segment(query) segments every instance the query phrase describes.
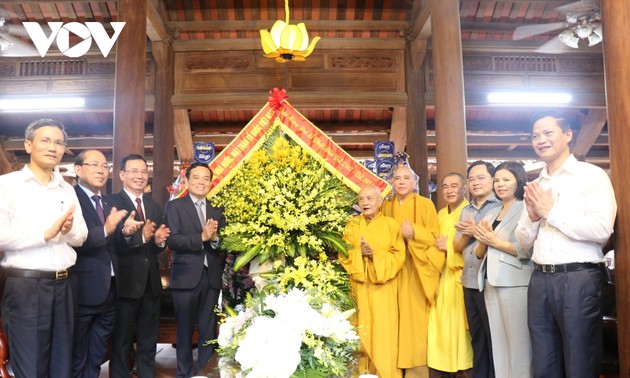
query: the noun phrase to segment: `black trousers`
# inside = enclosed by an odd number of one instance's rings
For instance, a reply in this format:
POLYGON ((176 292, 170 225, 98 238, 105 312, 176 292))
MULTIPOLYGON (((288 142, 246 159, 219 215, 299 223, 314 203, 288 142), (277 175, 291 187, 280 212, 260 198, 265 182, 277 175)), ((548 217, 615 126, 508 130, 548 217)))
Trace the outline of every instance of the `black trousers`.
POLYGON ((601 310, 602 274, 598 267, 578 271, 549 273, 534 271, 528 288, 528 321, 533 353, 534 374, 536 378, 595 378, 600 376, 602 349, 602 319, 601 310))
POLYGON ((495 378, 494 369, 491 338, 488 317, 485 305, 484 294, 477 289, 464 288, 464 299, 467 318, 471 335, 473 352, 473 378, 495 378))
POLYGON ((194 289, 172 289, 172 294, 177 325, 177 347, 176 351, 177 357, 177 378, 187 378, 193 376, 192 340, 195 324, 197 324, 199 334, 197 372, 201 371, 207 364, 217 344, 208 344, 209 341, 216 339, 216 327, 218 318, 215 309, 218 303, 220 289, 210 289, 208 273, 205 269, 199 283, 194 289))
POLYGON ((3 322, 8 339, 11 358, 10 363, 16 378, 37 378, 41 377, 60 378, 67 378, 71 376, 73 331, 75 304, 71 280, 40 279, 16 277, 8 277, 5 286, 2 307, 3 322))
POLYGON ((159 330, 159 321, 161 297, 153 295, 150 285, 147 283, 146 289, 142 297, 137 299, 121 297, 117 300, 114 328, 112 336, 112 354, 110 362, 110 373, 112 377, 117 378, 127 377, 131 378, 131 374, 127 366, 131 350, 134 334, 136 335, 137 347, 136 358, 138 378, 154 378, 156 347, 159 330))
POLYGON ((101 366, 107 351, 107 344, 114 328, 115 310, 115 302, 116 290, 115 281, 112 277, 112 282, 110 286, 109 292, 104 302, 99 305, 79 305, 75 317, 72 377, 89 378, 98 378, 100 374, 101 366))

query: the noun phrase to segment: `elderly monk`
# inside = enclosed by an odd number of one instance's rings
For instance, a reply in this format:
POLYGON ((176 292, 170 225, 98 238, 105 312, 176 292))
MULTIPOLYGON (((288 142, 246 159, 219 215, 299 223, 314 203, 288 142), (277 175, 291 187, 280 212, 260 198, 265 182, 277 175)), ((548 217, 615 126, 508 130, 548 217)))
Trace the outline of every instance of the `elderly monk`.
POLYGON ((446 263, 440 279, 440 284, 435 304, 430 310, 429 322, 428 365, 430 369, 430 377, 450 377, 455 376, 463 378, 472 377, 473 354, 470 334, 468 329, 461 277, 464 263, 462 255, 454 251, 453 243, 456 233, 455 224, 459 222, 462 210, 469 204, 465 197, 466 178, 459 173, 451 172, 442 179, 442 193, 447 205, 438 212, 438 217, 440 228, 440 234, 436 241, 436 246, 441 250, 446 252, 446 263))
POLYGON ((394 196, 383 203, 382 214, 394 218, 400 226, 406 247, 406 260, 398 279, 399 336, 398 345, 398 367, 405 370, 405 378, 427 378, 429 374, 427 363, 428 322, 430 306, 434 303, 439 283, 440 274, 445 263, 445 254, 434 246, 439 230, 436 208, 430 200, 415 193, 416 187, 416 176, 408 166, 399 166, 394 170, 393 181, 394 196))
POLYGON ((363 214, 352 218, 347 222, 344 238, 345 242, 351 245, 347 258, 340 257, 341 263, 349 273, 353 295, 356 300, 358 309, 355 319, 362 345, 362 356, 359 362, 359 373, 369 372, 385 378, 402 377, 402 371, 397 368, 398 348, 398 307, 397 298, 398 294, 397 276, 404 264, 405 256, 405 246, 398 224, 394 219, 383 216, 379 211, 383 196, 376 186, 366 186, 359 193, 359 206, 363 214))

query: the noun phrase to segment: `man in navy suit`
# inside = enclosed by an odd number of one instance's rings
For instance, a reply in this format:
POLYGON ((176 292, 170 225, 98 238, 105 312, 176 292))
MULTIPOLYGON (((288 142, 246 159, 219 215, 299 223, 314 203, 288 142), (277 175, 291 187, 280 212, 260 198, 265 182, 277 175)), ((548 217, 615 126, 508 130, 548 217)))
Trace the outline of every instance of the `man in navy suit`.
POLYGON ((211 186, 213 173, 208 166, 202 163, 194 163, 185 172, 189 194, 166 204, 165 223, 171 231, 168 244, 173 251, 171 286, 177 326, 177 378, 187 378, 193 376, 192 338, 195 325, 197 323, 199 335, 197 373, 203 369, 214 351, 214 345, 207 342, 216 339, 217 316, 214 310, 217 305, 222 284, 222 276, 225 255, 219 248, 219 229, 226 225, 222 209, 211 206, 206 198, 211 186))
POLYGON ((123 190, 111 196, 108 200, 111 206, 128 211, 130 215, 124 225, 119 225, 113 236, 118 260, 117 288, 118 296, 114 329, 112 339, 112 357, 110 363, 110 370, 113 377, 132 377, 127 365, 134 335, 137 342, 136 358, 138 378, 154 377, 156 346, 159 330, 160 303, 162 287, 157 256, 163 249, 170 232, 162 223, 162 210, 159 204, 143 194, 148 184, 148 167, 144 158, 136 153, 122 158, 119 176, 123 184, 123 190))
POLYGON ((74 247, 77 254, 77 260, 73 269, 77 287, 78 306, 74 325, 75 329, 73 347, 72 377, 99 378, 100 368, 107 350, 107 344, 114 325, 116 288, 114 278, 117 271, 117 262, 110 236, 128 212, 110 207, 108 203, 102 200, 101 189, 106 185, 109 172, 109 165, 104 155, 98 150, 85 150, 76 156, 74 168, 78 181, 75 189, 88 230, 88 236, 82 247, 74 247))

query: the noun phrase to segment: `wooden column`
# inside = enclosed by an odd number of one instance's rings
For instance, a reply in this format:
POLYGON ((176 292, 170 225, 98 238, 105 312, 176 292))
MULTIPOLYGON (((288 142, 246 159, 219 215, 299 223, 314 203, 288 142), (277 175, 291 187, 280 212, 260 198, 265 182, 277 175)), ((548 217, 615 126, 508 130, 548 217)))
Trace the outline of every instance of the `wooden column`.
MULTIPOLYGON (((455 0, 431 0, 432 39, 433 66, 435 90, 435 120, 436 138, 437 180, 438 186, 444 175, 452 171, 464 174, 467 166, 466 122, 465 113, 462 49, 460 24, 459 1, 455 0)), ((446 205, 443 198, 438 196, 438 207, 440 208, 446 205)))
POLYGON ((428 188, 430 177, 428 166, 427 131, 425 100, 424 62, 426 54, 427 40, 416 40, 408 41, 405 51, 405 69, 406 89, 408 98, 407 111, 407 137, 406 150, 409 155, 409 162, 412 168, 419 177, 419 194, 428 198, 430 193, 428 188))
POLYGON ((156 63, 155 88, 154 126, 153 181, 153 198, 160 204, 165 204, 169 197, 166 187, 172 184, 173 180, 174 148, 174 137, 173 110, 171 100, 174 93, 174 52, 171 44, 167 42, 153 42, 152 47, 154 59, 156 63))
POLYGON ((118 22, 127 22, 117 41, 115 87, 113 135, 114 139, 113 158, 114 170, 112 187, 114 193, 122 189, 122 184, 118 178, 118 174, 122 158, 127 155, 133 153, 144 155, 145 89, 146 54, 146 0, 118 0, 118 22))
POLYGON ((626 64, 630 58, 630 22, 630 8, 626 1, 603 0, 602 5, 604 66, 605 72, 606 93, 612 179, 615 190, 618 208, 616 226, 614 235, 616 291, 616 302, 618 326, 618 339, 620 366, 620 377, 630 377, 630 315, 630 189, 630 171, 628 141, 630 141, 630 129, 627 124, 630 119, 630 73, 626 64))

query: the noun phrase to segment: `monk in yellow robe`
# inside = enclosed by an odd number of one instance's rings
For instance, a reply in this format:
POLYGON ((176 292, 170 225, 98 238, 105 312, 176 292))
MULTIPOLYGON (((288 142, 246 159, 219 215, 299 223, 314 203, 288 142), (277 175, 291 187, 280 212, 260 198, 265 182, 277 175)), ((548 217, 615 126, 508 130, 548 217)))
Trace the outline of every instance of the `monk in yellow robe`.
POLYGON ((359 191, 359 204, 363 215, 352 217, 347 223, 344 238, 345 242, 351 245, 347 259, 340 255, 340 262, 349 273, 352 291, 357 303, 357 312, 353 320, 357 326, 362 345, 359 363, 359 374, 370 372, 382 378, 401 378, 403 373, 397 368, 398 342, 398 310, 397 297, 398 287, 396 278, 404 263, 405 257, 404 243, 398 224, 394 219, 383 216, 380 212, 382 197, 380 190, 374 186, 367 186, 359 191))
POLYGON ((430 200, 415 193, 416 187, 416 176, 408 166, 399 166, 394 171, 393 182, 394 196, 383 203, 382 210, 384 215, 392 217, 399 223, 406 246, 406 257, 405 264, 398 278, 399 296, 398 302, 399 320, 398 367, 405 370, 405 378, 427 378, 429 374, 427 362, 428 322, 430 306, 434 303, 439 283, 439 278, 445 262, 445 254, 435 247, 435 239, 439 232, 437 213, 433 204, 430 200))
POLYGON ((448 205, 438 212, 438 217, 440 228, 440 234, 436 241, 436 246, 441 250, 446 252, 446 264, 441 276, 435 305, 431 308, 429 317, 428 346, 428 365, 430 369, 430 375, 443 377, 447 373, 457 373, 457 377, 472 377, 473 354, 470 333, 468 329, 461 277, 464 263, 462 255, 454 250, 453 243, 456 233, 455 224, 459 221, 462 209, 469 204, 464 197, 466 179, 460 173, 448 173, 442 181, 442 194, 448 205))

